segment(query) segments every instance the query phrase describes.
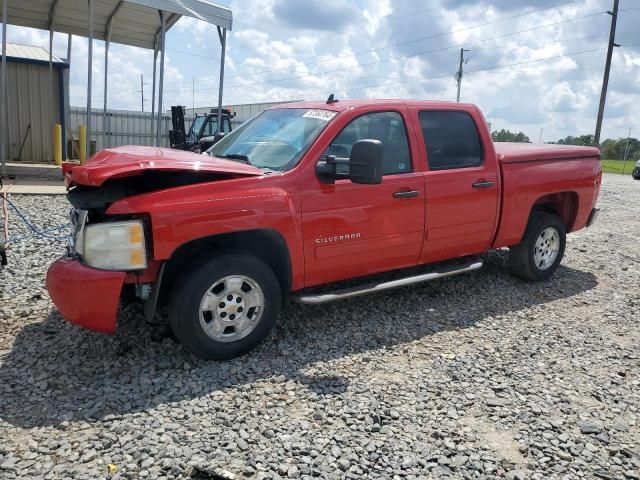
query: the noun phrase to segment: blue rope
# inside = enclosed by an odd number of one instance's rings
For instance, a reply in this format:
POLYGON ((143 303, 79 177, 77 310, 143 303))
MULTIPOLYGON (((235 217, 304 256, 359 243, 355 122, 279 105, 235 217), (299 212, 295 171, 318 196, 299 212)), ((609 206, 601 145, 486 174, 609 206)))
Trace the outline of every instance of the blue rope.
POLYGON ((47 233, 63 229, 68 228, 68 225, 61 225, 41 230, 34 226, 18 208, 14 203, 9 200, 5 194, 4 198, 21 219, 31 231, 31 235, 25 235, 11 238, 7 240, 7 243, 33 237, 41 237, 56 241, 67 241, 68 237, 59 237, 48 235, 47 233))

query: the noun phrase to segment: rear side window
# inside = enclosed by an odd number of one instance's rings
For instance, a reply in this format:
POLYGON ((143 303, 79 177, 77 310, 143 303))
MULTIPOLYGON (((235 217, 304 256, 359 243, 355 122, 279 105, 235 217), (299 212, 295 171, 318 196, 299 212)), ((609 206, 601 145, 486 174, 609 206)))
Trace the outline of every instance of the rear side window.
POLYGON ((430 170, 440 170, 473 167, 481 165, 483 161, 483 155, 482 146, 475 123, 470 115, 465 112, 443 111, 424 111, 419 114, 420 123, 426 146, 430 170))

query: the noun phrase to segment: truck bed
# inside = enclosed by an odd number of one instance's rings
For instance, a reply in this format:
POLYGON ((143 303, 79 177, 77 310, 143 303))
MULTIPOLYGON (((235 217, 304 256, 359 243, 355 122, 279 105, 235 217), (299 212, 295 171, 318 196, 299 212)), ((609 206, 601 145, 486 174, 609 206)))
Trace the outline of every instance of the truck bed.
POLYGON ((551 204, 564 221, 568 232, 584 228, 598 195, 601 179, 600 152, 598 148, 560 145, 513 143, 494 143, 501 173, 501 210, 499 227, 493 248, 498 248, 517 244, 523 236, 528 220, 528 216, 522 212, 531 212, 536 204, 551 204))
POLYGON ((587 147, 567 145, 547 144, 513 143, 497 142, 494 144, 498 160, 502 163, 516 163, 537 160, 547 160, 574 159, 599 157, 600 153, 598 149, 594 147, 587 147))

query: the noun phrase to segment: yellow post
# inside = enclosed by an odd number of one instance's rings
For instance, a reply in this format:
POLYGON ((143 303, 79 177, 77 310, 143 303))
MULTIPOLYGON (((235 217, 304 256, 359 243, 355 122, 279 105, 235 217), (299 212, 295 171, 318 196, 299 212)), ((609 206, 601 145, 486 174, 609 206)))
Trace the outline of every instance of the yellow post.
POLYGON ((81 165, 85 163, 87 151, 86 153, 86 138, 87 134, 85 125, 79 125, 79 151, 80 163, 81 165))
POLYGON ((55 164, 59 166, 62 165, 62 132, 60 124, 56 123, 53 128, 53 156, 55 164))

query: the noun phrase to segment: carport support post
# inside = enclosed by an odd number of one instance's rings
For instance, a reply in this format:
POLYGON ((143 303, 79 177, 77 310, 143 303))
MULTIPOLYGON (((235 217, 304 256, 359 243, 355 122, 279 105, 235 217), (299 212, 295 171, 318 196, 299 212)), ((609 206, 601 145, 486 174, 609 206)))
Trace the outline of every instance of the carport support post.
MULTIPOLYGON (((51 130, 56 123, 56 119, 53 101, 54 97, 55 97, 53 69, 53 49, 54 33, 56 12, 59 0, 54 0, 49 12, 49 71, 50 93, 50 98, 52 103, 50 111, 51 119, 51 130)), ((52 145, 54 140, 52 137, 52 145)), ((52 159, 54 156, 52 153, 52 159)))
POLYGON ((163 84, 164 76, 165 50, 166 22, 165 12, 159 11, 161 23, 160 48, 160 68, 158 94, 158 106, 156 132, 156 146, 161 146, 160 139, 161 139, 162 119, 163 84))
POLYGON ((218 131, 223 133, 222 114, 223 90, 224 82, 224 74, 225 64, 226 48, 227 30, 218 27, 218 32, 222 48, 221 57, 220 72, 219 87, 218 110, 218 131))
POLYGON ((69 91, 68 85, 71 66, 72 35, 68 33, 67 44, 66 62, 68 65, 68 69, 65 76, 63 73, 63 78, 64 84, 62 88, 65 93, 64 104, 65 109, 63 131, 63 160, 68 160, 71 155, 72 157, 73 147, 73 133, 71 129, 70 114, 70 102, 68 93, 69 91), (72 139, 71 148, 71 152, 67 151, 68 139, 72 139))
POLYGON ((55 123, 55 116, 53 106, 54 93, 53 80, 53 68, 52 55, 54 34, 53 20, 50 24, 49 37, 49 72, 50 92, 50 96, 52 104, 51 111, 50 109, 52 128, 55 123))
POLYGON ((157 38, 154 47, 153 73, 152 90, 152 101, 151 124, 150 141, 152 145, 154 143, 155 121, 155 106, 156 84, 156 77, 158 49, 158 43, 157 38))
POLYGON ((88 0, 89 8, 89 24, 88 47, 88 70, 87 93, 87 125, 86 148, 87 156, 91 155, 90 145, 91 143, 91 119, 92 97, 92 71, 93 67, 92 63, 93 59, 93 37, 94 5, 93 0, 88 0))
POLYGON ((6 50, 6 34, 7 30, 8 0, 3 0, 2 21, 3 30, 2 37, 2 57, 1 64, 2 68, 0 82, 0 177, 4 177, 6 173, 6 146, 8 143, 8 130, 6 126, 8 106, 7 91, 7 73, 6 50))
POLYGON ((110 20, 107 30, 105 45, 105 51, 104 84, 103 113, 103 139, 107 147, 111 147, 111 139, 109 134, 109 130, 111 130, 107 128, 108 123, 107 112, 108 90, 108 57, 111 38, 111 27, 112 23, 110 20))
POLYGON ((107 147, 111 147, 111 134, 109 117, 107 113, 108 95, 108 57, 112 34, 114 19, 124 2, 121 0, 117 5, 110 15, 107 21, 105 43, 105 57, 104 80, 103 118, 103 140, 107 147))
POLYGON ((104 78, 104 86, 103 109, 103 139, 107 147, 111 146, 110 138, 107 126, 107 117, 108 83, 108 56, 110 44, 110 30, 107 34, 107 39, 105 43, 105 55, 104 78))

